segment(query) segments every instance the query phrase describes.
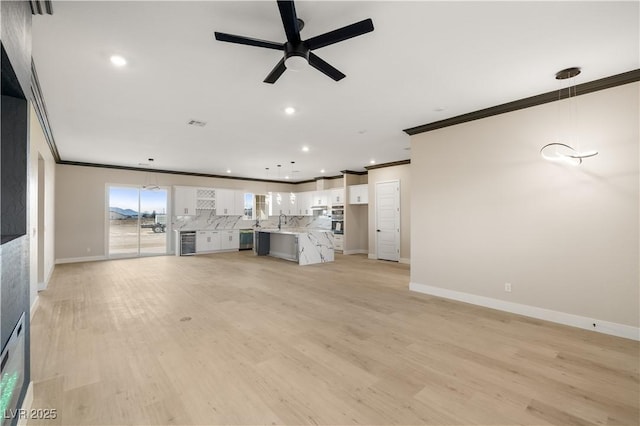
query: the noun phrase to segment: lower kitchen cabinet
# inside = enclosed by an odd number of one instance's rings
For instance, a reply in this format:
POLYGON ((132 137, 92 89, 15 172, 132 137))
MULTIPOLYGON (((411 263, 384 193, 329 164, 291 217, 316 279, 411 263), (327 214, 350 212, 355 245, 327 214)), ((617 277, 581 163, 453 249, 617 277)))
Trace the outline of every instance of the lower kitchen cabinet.
POLYGON ((220 250, 239 250, 239 230, 229 230, 227 231, 221 231, 221 245, 220 250))
POLYGON ((342 234, 334 234, 334 251, 338 251, 342 252, 344 249, 344 235, 342 234))
POLYGON ((226 250, 239 250, 239 230, 224 230, 218 231, 202 230, 196 232, 196 253, 207 253, 226 250))
POLYGON ((196 253, 216 251, 221 249, 221 238, 220 231, 197 231, 196 238, 196 253))

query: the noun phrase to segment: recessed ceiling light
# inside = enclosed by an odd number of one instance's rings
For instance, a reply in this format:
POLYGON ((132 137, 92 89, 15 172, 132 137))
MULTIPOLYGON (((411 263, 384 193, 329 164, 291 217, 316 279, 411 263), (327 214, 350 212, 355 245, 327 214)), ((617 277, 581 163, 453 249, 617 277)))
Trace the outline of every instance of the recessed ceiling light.
POLYGON ((321 169, 320 172, 321 173, 325 173, 325 169, 321 169))
POLYGON ((231 170, 229 169, 226 170, 227 173, 231 173, 231 170))
POLYGON ((289 179, 289 178, 288 174, 286 177, 285 175, 285 179, 289 179))
POLYGON ((118 67, 122 67, 126 65, 127 63, 126 59, 123 57, 118 55, 114 55, 110 57, 110 60, 112 64, 118 67))
POLYGON ((309 151, 309 147, 307 146, 303 146, 302 149, 303 152, 307 152, 309 151))
POLYGON ((375 160, 371 159, 373 160, 370 160, 370 164, 375 164, 375 160))
POLYGON ((287 115, 291 115, 295 113, 296 111, 294 107, 286 107, 285 110, 284 110, 287 115))

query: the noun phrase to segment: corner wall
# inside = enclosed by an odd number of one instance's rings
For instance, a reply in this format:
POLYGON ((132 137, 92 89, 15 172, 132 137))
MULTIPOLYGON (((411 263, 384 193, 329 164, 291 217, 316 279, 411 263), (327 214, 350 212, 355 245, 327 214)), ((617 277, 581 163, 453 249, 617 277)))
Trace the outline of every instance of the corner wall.
POLYGON ((599 156, 587 159, 578 167, 545 161, 539 155, 540 148, 554 139, 563 122, 557 118, 568 101, 555 102, 416 135, 411 138, 412 163, 411 180, 421 184, 412 186, 412 254, 411 287, 415 290, 587 328, 605 328, 604 332, 638 339, 639 313, 639 138, 639 82, 576 97, 579 113, 574 133, 584 149, 599 149, 599 156), (512 284, 512 293, 504 292, 507 282, 512 284))
POLYGON ((29 188, 30 260, 30 305, 33 306, 37 295, 37 291, 46 288, 47 284, 55 265, 55 171, 56 165, 33 107, 31 106, 30 111, 29 168, 29 188), (39 176, 39 157, 44 161, 44 176, 39 176), (39 178, 43 178, 44 183, 40 189, 39 178), (39 279, 39 267, 43 269, 39 279), (43 212, 43 217, 39 218, 39 212, 43 212), (45 246, 39 249, 40 244, 45 246), (42 254, 44 259, 39 259, 42 254))

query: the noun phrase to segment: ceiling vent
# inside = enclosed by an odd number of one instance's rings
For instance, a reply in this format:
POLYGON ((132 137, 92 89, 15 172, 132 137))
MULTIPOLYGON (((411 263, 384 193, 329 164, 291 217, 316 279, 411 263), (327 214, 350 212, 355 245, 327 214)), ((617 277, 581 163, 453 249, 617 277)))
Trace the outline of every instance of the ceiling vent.
POLYGON ((203 121, 195 120, 192 119, 187 122, 188 125, 200 127, 204 127, 207 123, 203 121))

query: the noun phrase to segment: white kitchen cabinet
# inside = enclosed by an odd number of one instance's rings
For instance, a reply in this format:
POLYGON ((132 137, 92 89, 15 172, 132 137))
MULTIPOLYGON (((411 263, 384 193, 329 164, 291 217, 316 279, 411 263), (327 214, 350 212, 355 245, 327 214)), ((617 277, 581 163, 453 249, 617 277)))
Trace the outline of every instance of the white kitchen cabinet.
POLYGON ((235 190, 225 189, 216 189, 215 193, 216 199, 216 215, 227 215, 229 216, 244 215, 244 192, 235 190))
POLYGON ((343 251, 344 247, 344 235, 339 234, 335 234, 334 237, 334 250, 337 251, 343 251))
POLYGON ((196 213, 197 199, 196 195, 197 195, 195 187, 188 187, 174 186, 174 215, 178 216, 185 215, 195 215, 196 213))
POLYGON ((344 188, 335 188, 330 190, 331 200, 330 204, 333 206, 338 205, 344 205, 345 201, 345 192, 344 188))
POLYGON ((368 204, 368 184, 363 184, 359 185, 353 185, 349 186, 349 204, 368 204))
POLYGON ((220 231, 220 250, 239 250, 239 230, 228 230, 224 231, 220 231))
POLYGON ((289 192, 274 192, 271 194, 270 215, 273 216, 277 216, 281 214, 290 215, 294 214, 296 206, 295 200, 296 198, 294 197, 292 202, 291 193, 289 192))
POLYGON ((328 202, 330 197, 330 191, 324 190, 322 191, 314 191, 312 194, 313 198, 312 199, 312 206, 328 206, 328 202))
POLYGON ((195 207, 199 210, 215 210, 215 188, 196 188, 196 200, 197 206, 195 207))
POLYGON ((298 215, 298 214, 297 202, 298 204, 297 195, 296 193, 289 192, 291 193, 285 193, 286 198, 285 203, 285 214, 288 215, 298 215))
POLYGON ((217 251, 221 249, 221 231, 214 231, 202 230, 196 232, 196 253, 208 252, 217 251))
POLYGON ((302 192, 296 194, 297 202, 297 215, 304 216, 311 216, 313 213, 311 209, 313 197, 312 196, 312 192, 302 192))

